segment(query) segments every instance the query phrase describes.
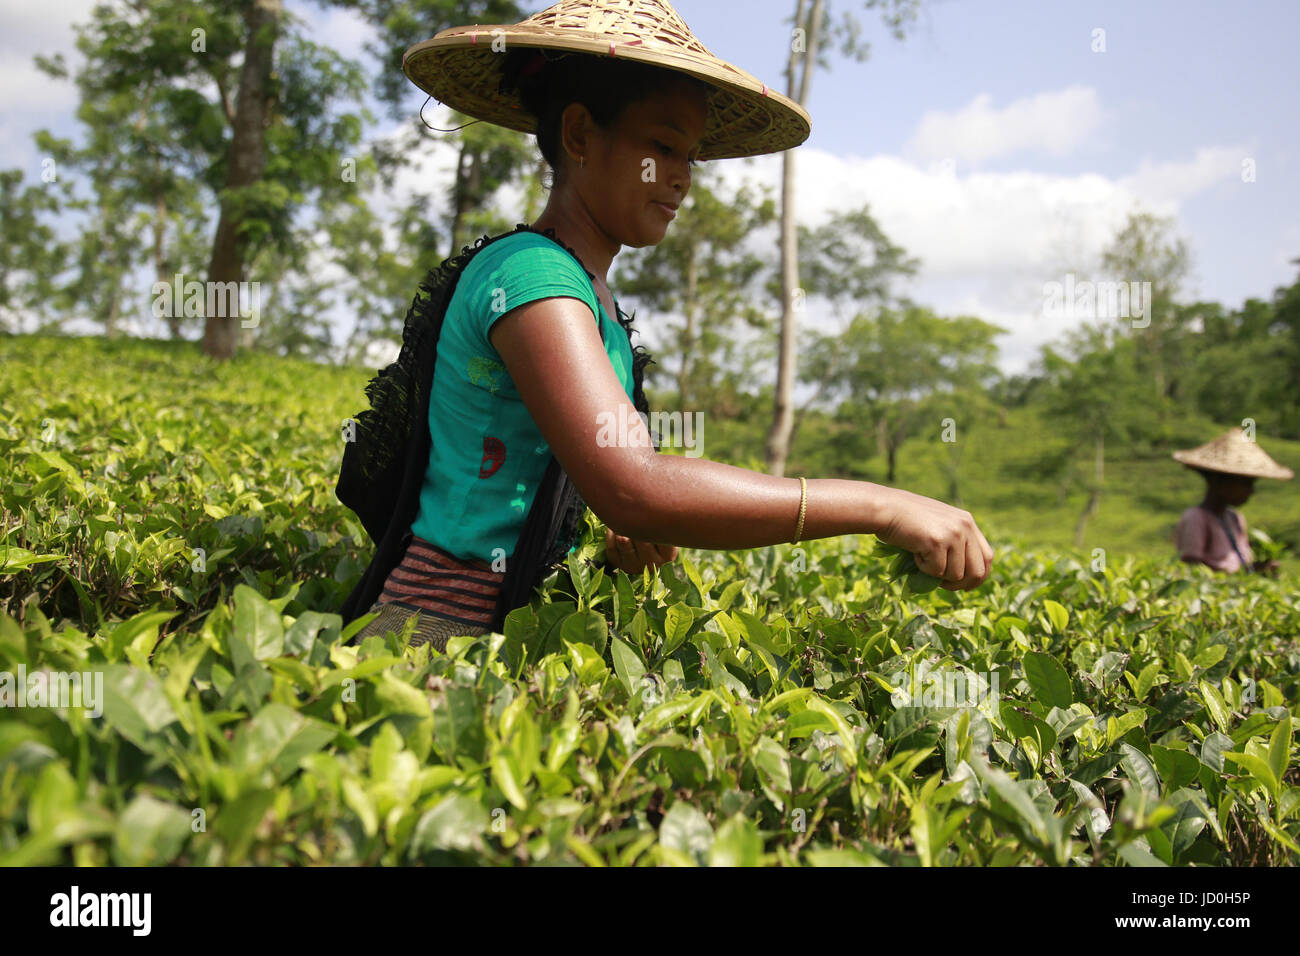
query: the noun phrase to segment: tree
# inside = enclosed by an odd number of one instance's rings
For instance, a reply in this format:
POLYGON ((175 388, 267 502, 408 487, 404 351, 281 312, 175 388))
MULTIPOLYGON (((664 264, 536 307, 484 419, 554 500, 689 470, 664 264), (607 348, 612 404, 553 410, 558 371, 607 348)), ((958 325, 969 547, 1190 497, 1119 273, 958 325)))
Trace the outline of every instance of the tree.
POLYGON ((491 200, 503 185, 535 175, 534 150, 523 134, 489 123, 475 123, 461 131, 457 168, 449 195, 451 245, 448 255, 456 255, 467 244, 485 232, 495 233, 511 227, 493 210, 491 200))
POLYGON ((620 292, 657 311, 681 313, 684 323, 666 327, 677 341, 657 351, 657 357, 676 362, 677 406, 684 412, 696 406, 716 415, 719 400, 726 401, 721 376, 724 368, 733 367, 738 350, 734 332, 740 323, 750 328, 766 328, 766 315, 755 305, 752 285, 771 265, 745 248, 751 232, 775 220, 774 204, 768 196, 759 197, 746 185, 726 197, 715 192, 706 173, 697 176, 673 226, 662 243, 647 249, 630 251, 620 263, 618 285, 620 292))
POLYGON ((527 16, 515 0, 330 0, 332 5, 355 10, 373 25, 378 35, 376 40, 367 46, 367 51, 379 61, 379 69, 372 83, 372 91, 379 100, 389 106, 391 117, 402 118, 410 114, 407 108, 413 88, 401 70, 403 53, 412 45, 431 38, 444 29, 470 23, 495 24, 516 22, 527 16))
POLYGON ((268 278, 258 280, 258 323, 257 344, 259 348, 315 361, 334 361, 335 353, 330 324, 325 315, 336 300, 339 284, 323 269, 334 250, 327 241, 327 235, 323 230, 321 235, 303 236, 291 243, 268 246, 258 257, 258 274, 268 278), (273 315, 274 319, 264 323, 260 322, 262 314, 273 315))
POLYGON ((1125 283, 1150 283, 1150 293, 1145 302, 1146 315, 1136 322, 1130 317, 1112 317, 1120 327, 1133 330, 1139 344, 1138 359, 1140 372, 1150 377, 1158 423, 1164 424, 1169 410, 1170 399, 1177 386, 1177 377, 1184 364, 1182 345, 1185 339, 1179 323, 1188 313, 1176 307, 1176 300, 1190 269, 1190 254, 1185 240, 1169 238, 1174 219, 1157 217, 1149 213, 1135 212, 1130 214, 1125 225, 1102 254, 1102 271, 1107 281, 1125 283))
POLYGON ((824 297, 836 308, 847 304, 861 309, 876 305, 906 305, 906 301, 894 293, 895 284, 904 277, 914 276, 922 263, 889 239, 871 214, 869 205, 858 209, 834 213, 827 222, 812 230, 800 225, 798 233, 805 294, 824 297))
POLYGON ((1198 303, 1183 308, 1190 314, 1181 321, 1188 327, 1180 344, 1189 356, 1180 391, 1186 402, 1215 421, 1237 423, 1248 417, 1254 420, 1262 433, 1285 433, 1289 419, 1288 392, 1295 393, 1287 385, 1290 375, 1286 337, 1273 304, 1252 298, 1237 310, 1228 310, 1218 303, 1198 303))
MULTIPOLYGON (((1289 287, 1280 287, 1275 290, 1272 304, 1275 317, 1279 352, 1283 357, 1285 372, 1277 377, 1275 399, 1278 412, 1280 432, 1289 438, 1300 438, 1300 275, 1289 287)), ((1300 257, 1290 260, 1293 265, 1300 266, 1300 257)))
MULTIPOLYGON (((914 275, 921 263, 890 241, 871 215, 868 206, 838 213, 816 229, 799 228, 799 240, 805 272, 805 293, 826 299, 836 311, 847 305, 858 310, 886 307, 905 308, 913 304, 893 294, 894 283, 902 277, 914 275)), ((815 392, 795 414, 790 433, 791 447, 807 412, 816 405, 834 381, 834 369, 844 357, 835 346, 814 353, 814 360, 807 372, 807 381, 818 383, 815 392)), ((820 338, 814 334, 809 341, 816 343, 820 338)))
MULTIPOLYGON (((94 255, 94 243, 112 239, 111 249, 133 246, 145 223, 132 215, 145 209, 153 235, 153 266, 162 282, 179 259, 198 255, 207 260, 207 279, 220 284, 243 282, 264 251, 268 266, 301 260, 289 247, 302 238, 297 215, 313 198, 342 188, 340 168, 359 143, 364 111, 348 112, 338 104, 359 99, 364 86, 359 66, 306 39, 297 20, 283 10, 281 0, 239 0, 217 5, 188 0, 126 0, 120 5, 99 4, 77 39, 87 64, 76 77, 90 134, 80 159, 96 171, 92 204, 120 235, 91 225, 98 238, 86 237, 82 261, 99 264, 89 278, 108 290, 97 307, 113 318, 115 277, 123 269, 121 256, 94 255), (200 250, 193 236, 211 227, 192 211, 216 205, 220 210, 211 247, 200 250), (180 216, 193 228, 174 229, 175 239, 166 247, 164 237, 180 216)), ((209 356, 228 359, 236 349, 235 315, 206 314, 221 297, 205 296, 204 347, 209 356)), ((57 74, 64 67, 56 60, 37 61, 57 74)))
MULTIPOLYGON (((358 318, 345 347, 342 362, 357 362, 372 338, 400 339, 404 320, 414 294, 416 281, 439 263, 439 235, 426 210, 431 200, 406 206, 391 227, 376 216, 371 198, 378 199, 378 185, 352 194, 323 213, 322 224, 328 239, 328 257, 337 269, 346 273, 351 281, 341 287, 342 300, 358 318)), ((378 183, 369 166, 357 182, 378 183)))
MULTIPOLYGON (((67 244, 59 240, 49 220, 57 216, 61 208, 60 198, 49 183, 24 186, 22 170, 0 170, 0 326, 7 331, 22 331, 27 311, 46 312, 57 291, 57 277, 66 267, 69 251, 67 244)), ((46 321, 38 320, 37 325, 46 325, 46 321)))
MULTIPOLYGON (((545 165, 538 163, 528 135, 453 112, 450 129, 458 128, 455 174, 447 190, 449 256, 485 232, 497 232, 509 225, 490 211, 491 199, 504 184, 523 184, 530 207, 540 194, 540 174, 545 165)), ((333 0, 336 5, 355 9, 377 28, 378 39, 367 48, 382 65, 374 81, 374 93, 395 118, 409 116, 413 87, 401 71, 402 55, 411 46, 450 27, 468 23, 512 23, 526 16, 517 3, 501 0, 468 3, 463 0, 333 0)), ((413 119, 406 132, 391 143, 377 145, 374 155, 380 169, 388 175, 405 165, 429 143, 444 134, 428 131, 419 119, 413 119)), ((413 275, 412 285, 422 278, 413 275)), ((425 206, 419 198, 414 205, 425 206)))
MULTIPOLYGON (((259 189, 267 162, 267 133, 276 93, 272 80, 276 44, 279 40, 283 18, 282 0, 247 0, 242 5, 244 51, 233 112, 229 115, 231 132, 225 164, 225 176, 220 198, 220 213, 208 271, 210 283, 243 282, 251 240, 250 231, 258 212, 254 205, 271 197, 259 189)), ((225 360, 235 355, 236 315, 205 314, 204 353, 225 360)))
POLYGON ((937 430, 947 418, 964 427, 968 416, 959 413, 969 395, 982 390, 997 373, 995 338, 1005 330, 974 317, 942 318, 926 308, 910 306, 903 310, 881 309, 872 314, 860 312, 841 336, 813 336, 807 366, 809 378, 824 384, 824 394, 830 397, 844 396, 840 416, 873 422, 879 448, 887 461, 887 482, 894 482, 900 445, 930 418, 937 430))
MULTIPOLYGON (((78 240, 80 271, 65 295, 73 304, 89 308, 90 318, 104 321, 108 335, 116 335, 119 313, 132 305, 129 282, 145 248, 150 250, 156 282, 171 283, 176 272, 193 274, 207 241, 200 233, 204 217, 198 181, 204 165, 203 128, 186 90, 169 85, 148 58, 138 56, 138 38, 131 21, 109 6, 94 9, 91 20, 77 28, 77 46, 85 61, 82 69, 73 77, 59 54, 52 58, 36 56, 37 67, 54 79, 74 81, 80 96, 77 117, 87 131, 79 145, 41 130, 35 136, 38 148, 62 169, 84 174, 92 193, 74 206, 94 209, 78 240)), ((165 317, 173 337, 179 337, 183 317, 168 313, 165 317)), ((148 12, 139 0, 127 6, 138 17, 148 12)))
POLYGON ((1075 525, 1075 547, 1083 548, 1087 522, 1098 512, 1105 482, 1105 452, 1107 439, 1122 441, 1151 430, 1149 388, 1140 371, 1137 346, 1133 338, 1125 337, 1112 323, 1095 326, 1085 325, 1069 334, 1062 352, 1045 345, 1039 363, 1045 382, 1043 409, 1056 433, 1069 437, 1072 453, 1064 462, 1074 461, 1080 453, 1089 452, 1092 460, 1091 475, 1080 480, 1089 495, 1075 525))
POLYGON ((1187 356, 1179 394, 1202 413, 1221 423, 1239 424, 1249 417, 1261 432, 1287 437, 1300 437, 1300 311, 1300 280, 1287 287, 1276 288, 1270 302, 1251 297, 1238 309, 1227 309, 1219 303, 1201 302, 1179 307, 1182 314, 1176 324, 1180 331, 1179 352, 1187 356))
MULTIPOLYGON (((766 454, 769 472, 783 476, 794 429, 793 392, 797 371, 796 346, 798 334, 797 311, 800 299, 798 266, 799 256, 795 209, 794 150, 787 150, 782 153, 783 165, 781 223, 781 253, 782 315, 780 329, 777 383, 774 395, 773 418, 767 439, 766 454)), ((828 0, 813 0, 809 9, 806 0, 797 0, 792 38, 786 71, 789 98, 806 108, 813 65, 829 66, 822 55, 822 32, 829 6, 828 0)), ((865 0, 865 9, 882 8, 882 17, 897 39, 903 39, 902 25, 916 14, 920 0, 865 0)), ((859 60, 866 60, 870 46, 860 41, 857 21, 847 13, 841 24, 830 28, 827 39, 841 41, 841 53, 859 60)))

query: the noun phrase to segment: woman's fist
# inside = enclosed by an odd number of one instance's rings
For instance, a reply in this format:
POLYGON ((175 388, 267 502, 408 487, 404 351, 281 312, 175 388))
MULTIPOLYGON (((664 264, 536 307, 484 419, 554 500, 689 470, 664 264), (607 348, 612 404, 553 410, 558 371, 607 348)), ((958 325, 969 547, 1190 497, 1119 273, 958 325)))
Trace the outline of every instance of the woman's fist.
POLYGON ((890 517, 876 536, 888 543, 913 553, 918 569, 940 580, 942 587, 951 590, 963 590, 978 587, 988 575, 994 553, 970 513, 929 498, 891 487, 886 512, 890 517))

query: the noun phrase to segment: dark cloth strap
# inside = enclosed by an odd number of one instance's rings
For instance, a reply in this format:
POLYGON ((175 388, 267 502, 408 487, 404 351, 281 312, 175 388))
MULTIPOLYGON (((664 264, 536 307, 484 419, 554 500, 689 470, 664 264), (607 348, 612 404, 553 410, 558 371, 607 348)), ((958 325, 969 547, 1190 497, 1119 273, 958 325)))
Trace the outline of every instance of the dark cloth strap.
POLYGON ((508 560, 505 577, 502 582, 493 619, 492 629, 500 634, 506 616, 511 611, 527 603, 535 586, 534 575, 542 566, 548 551, 560 532, 566 508, 570 505, 571 486, 557 459, 552 455, 522 531, 514 553, 508 560))
POLYGON ((1221 514, 1216 516, 1228 537, 1231 544, 1241 563, 1242 570, 1249 572, 1253 570, 1238 547, 1235 534, 1227 522, 1225 515, 1221 514))

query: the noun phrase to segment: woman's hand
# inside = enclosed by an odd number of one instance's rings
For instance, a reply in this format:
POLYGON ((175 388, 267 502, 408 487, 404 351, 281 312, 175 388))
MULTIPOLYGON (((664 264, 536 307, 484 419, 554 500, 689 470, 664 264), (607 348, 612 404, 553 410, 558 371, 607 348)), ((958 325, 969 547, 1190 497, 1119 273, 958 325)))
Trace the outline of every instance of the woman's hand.
POLYGON ((625 536, 619 535, 607 527, 606 532, 606 562, 613 570, 621 570, 630 575, 640 574, 646 566, 656 568, 675 559, 678 553, 678 547, 670 545, 658 545, 646 542, 635 541, 625 536))
POLYGON ((891 495, 887 505, 890 517, 876 535, 887 543, 913 552, 919 570, 941 580, 941 586, 949 590, 963 590, 978 587, 988 575, 993 555, 992 549, 969 513, 933 499, 898 489, 889 489, 891 495))

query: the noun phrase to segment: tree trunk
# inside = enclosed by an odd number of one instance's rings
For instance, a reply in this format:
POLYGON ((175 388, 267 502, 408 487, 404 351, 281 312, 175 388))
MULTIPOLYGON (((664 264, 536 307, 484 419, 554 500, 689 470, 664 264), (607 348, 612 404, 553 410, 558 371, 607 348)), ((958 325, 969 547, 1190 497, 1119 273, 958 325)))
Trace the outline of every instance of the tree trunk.
POLYGON ((678 375, 679 407, 685 415, 689 407, 689 382, 691 362, 695 339, 696 316, 698 304, 698 266, 696 256, 696 244, 692 240, 687 251, 686 274, 686 292, 683 305, 685 321, 682 343, 682 357, 678 375))
POLYGON ((1084 545, 1084 533, 1087 522, 1099 509, 1099 504, 1103 485, 1104 463, 1104 435, 1099 432, 1096 439, 1095 454, 1095 464, 1094 483, 1088 502, 1076 523, 1074 544, 1076 548, 1082 549, 1084 545))
POLYGON ((110 292, 107 314, 105 322, 106 326, 106 338, 115 339, 121 335, 118 326, 120 314, 120 276, 114 276, 113 287, 110 292))
POLYGON ((453 197, 453 213, 451 225, 451 256, 457 255, 466 243, 462 235, 463 224, 479 192, 481 181, 481 157, 462 139, 461 150, 458 158, 456 180, 453 197))
MULTIPOLYGON (((244 238, 241 234, 242 217, 230 193, 256 183, 262 178, 265 166, 265 137, 271 93, 269 89, 276 41, 283 16, 281 0, 253 0, 245 21, 247 37, 228 158, 225 189, 208 272, 210 282, 244 282, 245 258, 244 238)), ((217 316, 205 315, 204 352, 215 359, 233 358, 236 346, 237 315, 217 316)))
MULTIPOLYGON (((795 180, 793 150, 783 152, 782 218, 781 225, 782 312, 777 381, 774 398, 773 421, 768 433, 766 453, 769 472, 779 477, 784 475, 793 425, 793 395, 796 373, 797 317, 794 300, 798 286, 798 254, 794 188, 795 180)), ((817 43, 824 0, 814 0, 807 32, 807 48, 801 55, 792 44, 788 67, 789 96, 802 106, 806 104, 810 78, 816 63, 817 43), (802 54, 802 71, 796 88, 795 75, 802 54)), ((805 0, 798 0, 795 23, 803 28, 805 0)))
MULTIPOLYGON (((151 145, 154 175, 153 186, 155 193, 155 214, 152 226, 153 234, 153 257, 155 269, 156 282, 169 286, 174 278, 165 260, 165 232, 167 208, 165 191, 162 186, 164 179, 160 155, 156 145, 151 145)), ((138 135, 142 135, 148 119, 148 112, 154 90, 151 84, 144 97, 135 125, 135 130, 138 135)), ((180 327, 179 316, 169 314, 166 318, 171 337, 175 339, 180 337, 180 327)))
MULTIPOLYGON (((156 204, 153 231, 154 246, 153 253, 156 281, 167 286, 174 280, 167 263, 165 253, 165 231, 167 208, 165 195, 159 187, 156 197, 156 204)), ((166 320, 172 340, 181 338, 180 317, 169 313, 166 320)))
POLYGON ((1168 390, 1168 384, 1159 327, 1152 314, 1153 308, 1149 301, 1147 304, 1149 325, 1142 333, 1138 341, 1140 349, 1139 360, 1145 358, 1145 364, 1150 376, 1154 397, 1156 422, 1159 427, 1154 445, 1158 447, 1163 447, 1164 426, 1167 418, 1165 400, 1168 390))
POLYGON ((797 357, 795 348, 797 331, 793 303, 794 291, 798 283, 797 252, 794 248, 797 242, 793 210, 794 170, 794 157, 788 150, 783 157, 783 185, 781 239, 781 257, 783 308, 779 342, 778 375, 774 398, 773 419, 767 439, 766 455, 769 473, 779 477, 783 476, 789 452, 790 437, 793 426, 793 381, 797 357))
POLYGON ((544 206, 542 199, 545 192, 544 183, 547 170, 547 164, 544 158, 539 160, 535 175, 530 178, 526 185, 526 192, 524 222, 531 224, 538 216, 544 206))
POLYGON ((793 449, 799 429, 808 411, 818 403, 824 393, 829 377, 825 377, 819 382, 816 390, 811 398, 795 412, 789 440, 789 448, 793 449))
POLYGON ((465 202, 465 165, 468 146, 462 138, 458 155, 452 200, 452 217, 449 229, 449 239, 450 245, 449 256, 455 256, 459 247, 458 240, 465 202))
POLYGON ((962 453, 954 443, 950 448, 950 461, 948 471, 948 495, 949 503, 957 507, 962 507, 959 483, 959 469, 962 453))
POLYGON ((1089 519, 1095 514, 1099 507, 1100 489, 1094 488, 1091 492, 1087 504, 1077 520, 1075 529, 1074 544, 1076 548, 1080 549, 1084 548, 1084 537, 1086 525, 1089 519))

